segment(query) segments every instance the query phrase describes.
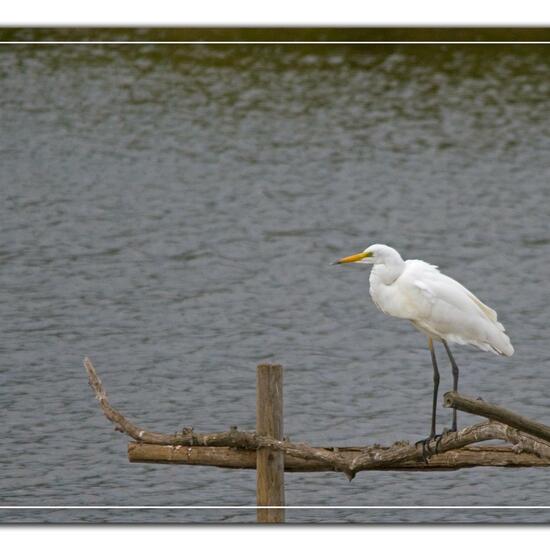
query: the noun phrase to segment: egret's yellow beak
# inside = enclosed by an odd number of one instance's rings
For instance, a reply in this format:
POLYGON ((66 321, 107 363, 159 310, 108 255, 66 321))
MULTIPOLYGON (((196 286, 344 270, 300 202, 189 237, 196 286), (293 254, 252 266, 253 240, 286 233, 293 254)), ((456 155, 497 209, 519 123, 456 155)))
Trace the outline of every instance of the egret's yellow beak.
POLYGON ((365 258, 372 256, 372 252, 362 252, 357 254, 342 258, 334 262, 333 263, 332 265, 357 262, 365 258))

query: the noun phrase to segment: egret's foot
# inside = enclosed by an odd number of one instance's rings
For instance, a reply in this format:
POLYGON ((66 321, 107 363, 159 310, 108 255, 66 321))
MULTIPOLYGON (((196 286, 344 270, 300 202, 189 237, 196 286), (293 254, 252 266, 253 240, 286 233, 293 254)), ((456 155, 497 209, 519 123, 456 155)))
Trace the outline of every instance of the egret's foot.
POLYGON ((441 451, 440 448, 441 441, 444 435, 448 434, 451 430, 445 428, 441 434, 434 434, 424 439, 417 441, 414 445, 422 444, 422 456, 425 463, 427 463, 429 458, 441 451))
POLYGON ((435 446, 435 450, 434 454, 440 452, 440 448, 441 442, 444 436, 453 431, 447 428, 444 428, 441 434, 435 436, 436 443, 435 446))
POLYGON ((430 447, 431 444, 435 442, 437 445, 437 438, 440 437, 435 434, 431 434, 429 437, 420 440, 415 443, 415 446, 421 443, 422 447, 422 457, 425 463, 427 463, 429 458, 436 452, 436 447, 433 451, 430 447))

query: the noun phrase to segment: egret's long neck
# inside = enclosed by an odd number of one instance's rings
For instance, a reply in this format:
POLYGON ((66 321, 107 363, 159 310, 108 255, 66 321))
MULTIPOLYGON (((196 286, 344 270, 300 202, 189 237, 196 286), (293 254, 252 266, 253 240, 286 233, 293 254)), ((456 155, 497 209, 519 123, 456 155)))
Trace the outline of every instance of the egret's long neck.
POLYGON ((405 262, 396 251, 396 255, 387 258, 385 262, 380 264, 375 264, 373 267, 372 274, 381 284, 389 285, 393 283, 403 272, 405 268, 405 262))

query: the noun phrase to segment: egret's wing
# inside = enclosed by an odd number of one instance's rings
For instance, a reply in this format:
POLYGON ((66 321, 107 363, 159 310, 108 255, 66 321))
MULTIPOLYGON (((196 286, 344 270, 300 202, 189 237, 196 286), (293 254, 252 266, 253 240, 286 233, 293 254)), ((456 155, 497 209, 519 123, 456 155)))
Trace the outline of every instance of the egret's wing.
POLYGON ((502 324, 497 321, 497 312, 485 304, 480 300, 471 292, 456 281, 453 280, 456 284, 460 286, 471 300, 481 309, 488 319, 498 324, 503 331, 504 329, 502 324))
POLYGON ((453 307, 468 313, 476 312, 480 313, 489 320, 496 323, 503 328, 497 320, 497 313, 481 301, 470 291, 454 279, 443 274, 435 266, 419 261, 414 261, 411 272, 411 278, 413 286, 420 292, 424 299, 428 300, 433 305, 438 301, 442 301, 453 307))
POLYGON ((421 280, 413 280, 413 284, 429 302, 433 304, 435 300, 436 296, 434 292, 430 288, 430 286, 421 280))
POLYGON ((509 355, 513 354, 513 349, 508 338, 504 333, 504 326, 497 321, 497 316, 496 312, 484 304, 471 292, 455 280, 439 272, 435 267, 420 261, 412 261, 404 282, 408 284, 410 290, 408 294, 410 302, 415 304, 419 316, 414 320, 417 324, 446 339, 460 343, 469 343, 481 348, 509 355))
POLYGON ((431 276, 428 281, 422 283, 428 288, 428 292, 436 299, 439 299, 464 312, 470 314, 478 313, 491 322, 496 324, 501 330, 505 330, 502 324, 497 321, 497 315, 496 311, 486 305, 471 292, 457 281, 439 272, 438 271, 437 276, 431 276))

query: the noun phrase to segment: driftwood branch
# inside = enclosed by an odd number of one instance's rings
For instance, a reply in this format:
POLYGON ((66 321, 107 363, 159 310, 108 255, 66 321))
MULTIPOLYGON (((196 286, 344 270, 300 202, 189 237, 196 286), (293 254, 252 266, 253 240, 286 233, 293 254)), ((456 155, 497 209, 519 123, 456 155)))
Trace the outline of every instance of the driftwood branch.
POLYGON ((314 447, 304 443, 294 443, 232 428, 225 432, 198 434, 189 427, 173 434, 166 434, 148 431, 130 422, 110 404, 102 384, 90 360, 86 358, 84 362, 90 384, 106 417, 115 424, 115 428, 131 437, 136 442, 128 444, 129 461, 211 465, 232 468, 254 468, 256 463, 256 450, 265 447, 284 452, 286 471, 341 471, 351 480, 358 471, 387 469, 430 470, 453 469, 476 466, 550 466, 550 436, 550 427, 531 421, 504 409, 452 392, 445 395, 445 404, 464 411, 482 415, 492 419, 465 428, 455 433, 444 434, 438 444, 432 443, 430 449, 432 456, 426 460, 423 456, 422 445, 399 441, 387 449, 379 446, 337 448, 331 447, 314 447), (510 443, 510 447, 470 446, 488 440, 498 440, 510 443))
MULTIPOLYGON (((445 433, 437 446, 432 442, 430 450, 435 454, 428 462, 432 463, 436 456, 445 455, 451 451, 463 450, 466 446, 484 441, 497 440, 505 441, 514 444, 513 451, 518 452, 526 451, 531 452, 550 463, 550 445, 520 432, 501 423, 489 421, 469 426, 457 432, 445 433)), ((367 452, 353 459, 350 469, 353 473, 368 469, 378 469, 381 465, 386 466, 400 464, 413 460, 419 460, 420 444, 416 444, 382 450, 373 453, 367 452)), ((490 450, 490 446, 484 448, 490 450)))
MULTIPOLYGON (((416 459, 392 464, 388 464, 382 461, 368 469, 375 470, 453 470, 462 468, 483 466, 496 467, 514 466, 521 467, 550 466, 550 458, 543 458, 527 452, 519 453, 509 446, 471 446, 461 449, 434 455, 428 462, 416 459)), ((143 444, 131 441, 128 445, 129 462, 141 463, 201 465, 240 469, 256 469, 256 450, 225 447, 180 446, 143 444)), ((286 472, 318 472, 337 471, 331 465, 320 460, 299 458, 285 454, 284 464, 286 472)), ((374 452, 374 448, 364 447, 345 447, 339 449, 339 452, 349 464, 356 458, 367 452, 374 452)))
POLYGON ((550 443, 550 427, 493 404, 490 404, 480 399, 476 399, 450 391, 444 395, 444 406, 449 408, 452 407, 462 411, 480 416, 503 423, 516 429, 541 439, 550 443))
POLYGON ((101 408, 108 420, 115 424, 115 429, 128 435, 135 440, 144 443, 166 445, 192 445, 215 446, 224 446, 248 448, 255 448, 255 434, 251 432, 244 432, 232 429, 226 432, 203 434, 195 433, 192 428, 183 428, 181 432, 169 434, 148 431, 137 426, 127 419, 119 412, 110 405, 101 380, 97 374, 90 359, 85 357, 84 364, 90 385, 94 391, 101 408))
POLYGON ((228 447, 255 450, 260 447, 269 447, 275 450, 281 450, 288 454, 297 458, 317 460, 332 465, 336 468, 346 470, 347 462, 342 459, 337 452, 319 448, 313 448, 305 444, 297 444, 278 440, 265 436, 259 436, 252 432, 239 431, 234 427, 225 432, 219 432, 204 434, 194 432, 192 428, 185 428, 180 432, 172 434, 166 434, 149 431, 137 426, 125 418, 121 413, 111 406, 102 383, 90 359, 85 357, 84 364, 88 377, 89 383, 94 392, 107 419, 114 423, 117 430, 127 434, 135 441, 148 444, 180 446, 184 445, 191 446, 228 447))

